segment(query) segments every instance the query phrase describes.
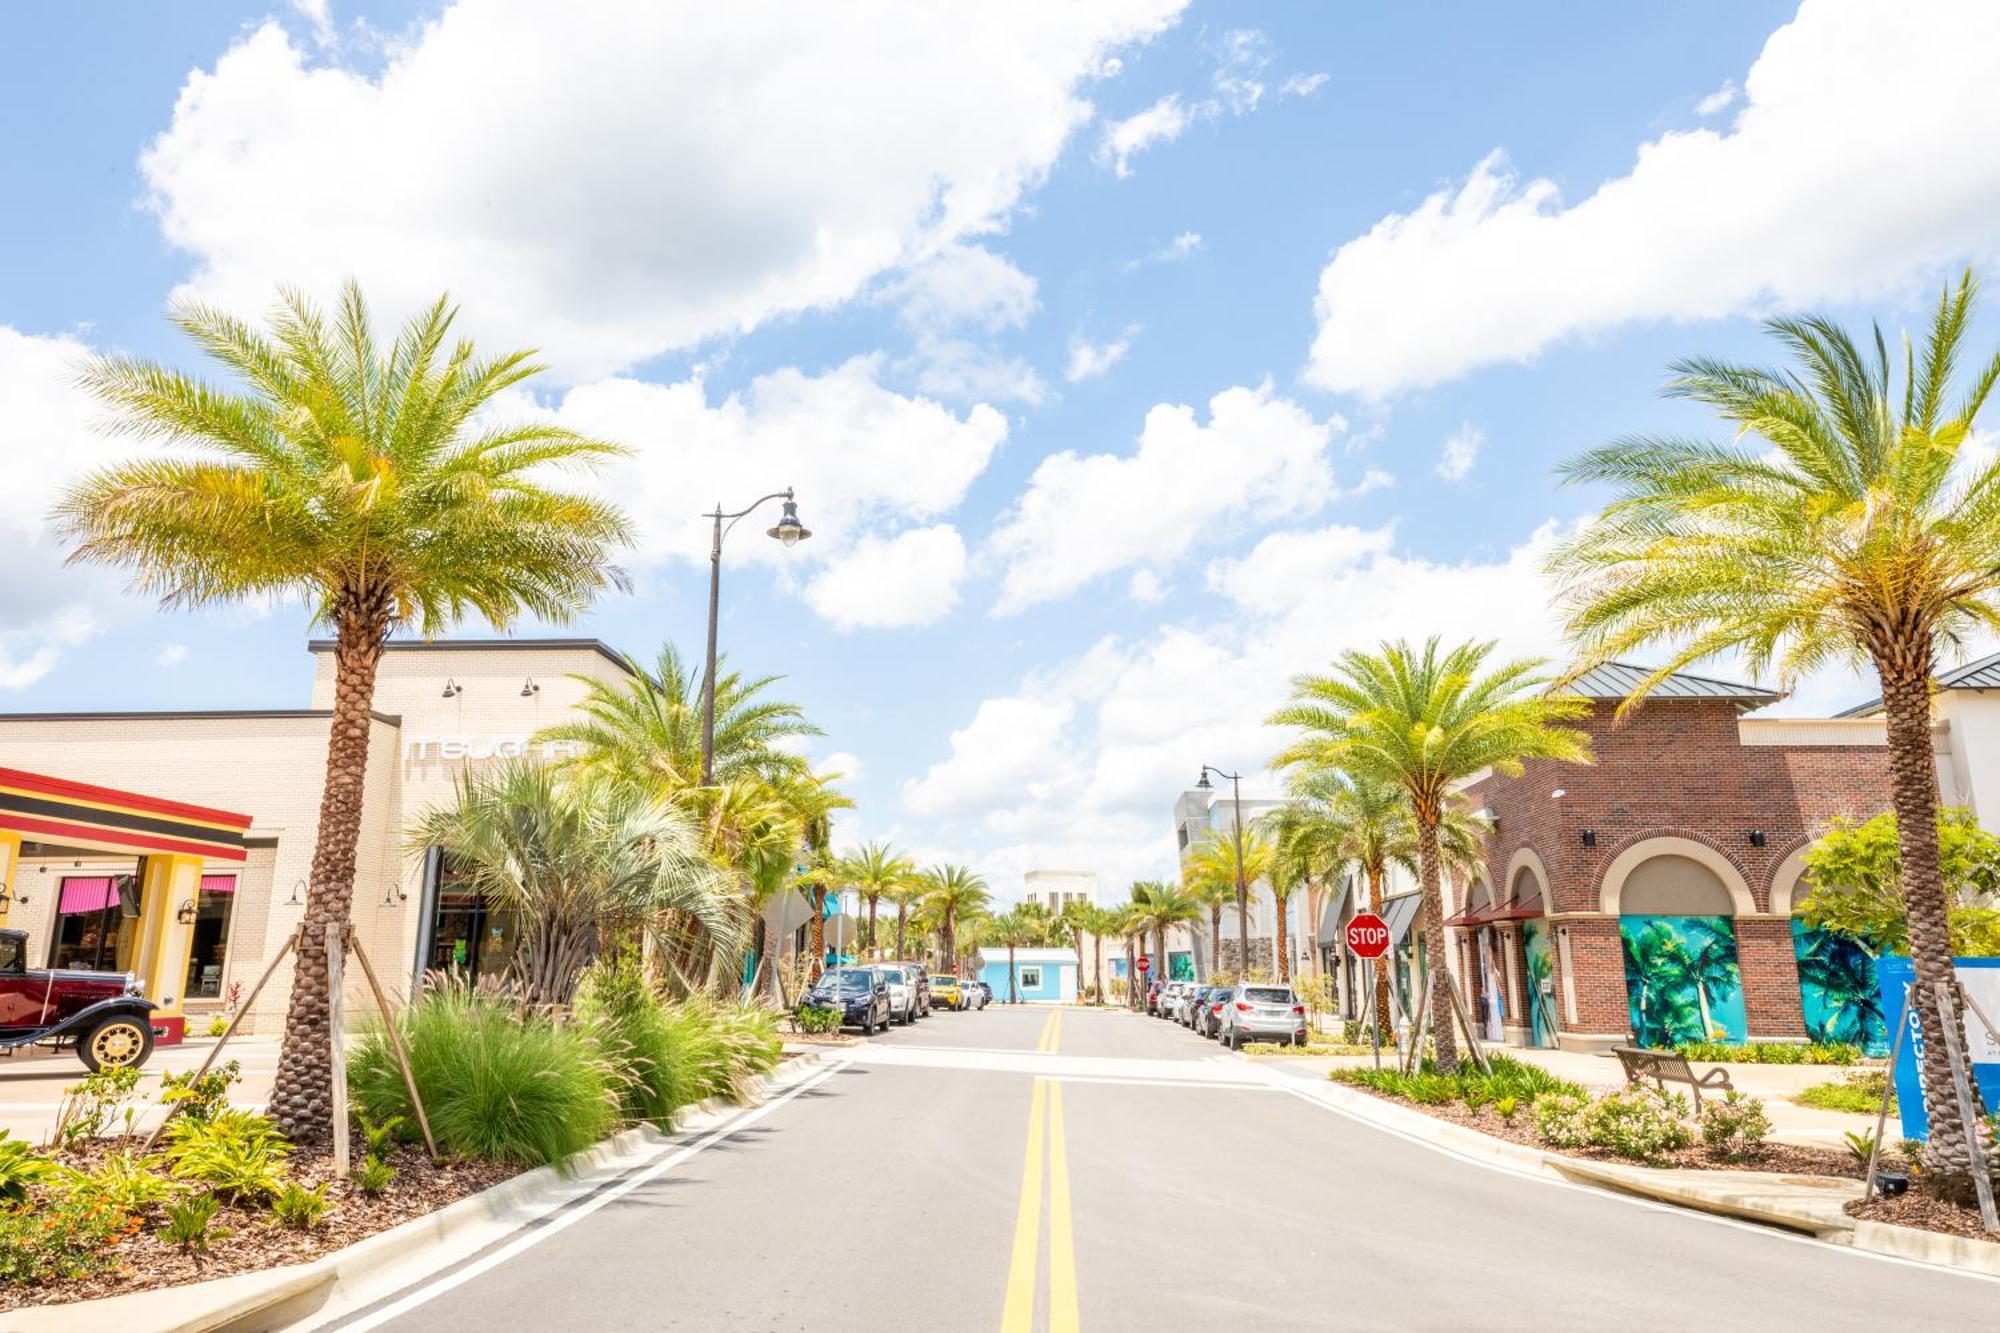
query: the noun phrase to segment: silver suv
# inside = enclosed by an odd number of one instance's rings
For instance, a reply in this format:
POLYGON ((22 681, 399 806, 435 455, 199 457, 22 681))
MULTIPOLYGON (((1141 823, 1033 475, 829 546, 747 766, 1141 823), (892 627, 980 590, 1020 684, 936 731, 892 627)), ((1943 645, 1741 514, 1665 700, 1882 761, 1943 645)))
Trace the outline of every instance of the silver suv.
POLYGON ((1240 1050, 1246 1042, 1258 1040, 1282 1041, 1301 1047, 1307 1043, 1307 1011, 1289 985, 1274 983, 1244 983, 1234 989, 1217 1020, 1217 1034, 1222 1042, 1232 1050, 1240 1050))

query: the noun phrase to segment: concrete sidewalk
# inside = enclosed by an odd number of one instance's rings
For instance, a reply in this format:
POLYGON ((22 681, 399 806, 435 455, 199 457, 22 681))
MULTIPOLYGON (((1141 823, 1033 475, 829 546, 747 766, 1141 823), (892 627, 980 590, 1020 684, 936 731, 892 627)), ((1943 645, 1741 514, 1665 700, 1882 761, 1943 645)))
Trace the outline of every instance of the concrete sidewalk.
MULTIPOLYGON (((22 1053, 0 1063, 0 1128, 15 1138, 41 1144, 55 1125, 64 1090, 86 1078, 88 1071, 71 1051, 22 1053)), ((165 1112, 157 1099, 162 1074, 195 1071, 215 1046, 214 1040, 205 1038, 157 1049, 142 1070, 137 1090, 127 1105, 137 1108, 136 1129, 149 1129, 165 1112)), ((223 1064, 233 1059, 241 1063, 242 1080, 230 1090, 233 1104, 260 1111, 269 1096, 278 1061, 280 1040, 279 1036, 233 1038, 223 1054, 223 1064)))

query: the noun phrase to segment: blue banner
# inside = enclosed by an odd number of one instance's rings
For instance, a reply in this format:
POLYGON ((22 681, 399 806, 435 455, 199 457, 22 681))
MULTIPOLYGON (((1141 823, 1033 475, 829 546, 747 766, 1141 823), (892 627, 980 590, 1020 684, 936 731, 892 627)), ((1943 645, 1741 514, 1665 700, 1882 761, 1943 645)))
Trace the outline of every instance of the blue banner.
MULTIPOLYGON (((1928 1123, 1919 1071, 1923 1054, 1923 1038, 1917 1014, 1906 1005, 1907 989, 1914 980, 1913 963, 1905 956, 1885 956, 1876 961, 1881 994, 1881 1006, 1892 1041, 1899 1025, 1909 1025, 1893 1072, 1903 1137, 1922 1140, 1928 1136, 1928 1123)), ((1980 1019, 1969 1011, 1965 1016, 1966 1042, 1976 1082, 1987 1110, 2000 1109, 2000 1038, 1987 1031, 1980 1019)), ((1953 961, 1958 981, 1988 1015, 2000 1023, 2000 958, 1958 958, 1953 961)))

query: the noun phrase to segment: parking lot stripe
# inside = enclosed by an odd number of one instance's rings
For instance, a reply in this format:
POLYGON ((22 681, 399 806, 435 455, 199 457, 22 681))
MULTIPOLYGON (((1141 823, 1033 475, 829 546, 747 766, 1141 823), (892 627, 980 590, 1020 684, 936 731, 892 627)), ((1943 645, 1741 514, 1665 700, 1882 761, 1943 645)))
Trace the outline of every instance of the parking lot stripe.
POLYGON ((1033 1089, 1019 1203, 1003 1314, 1002 1333, 1032 1333, 1035 1312, 1043 1173, 1044 1121, 1049 1084, 1037 1077, 1033 1089))
POLYGON ((1079 1323, 1075 1257, 1061 1083, 1052 1079, 1050 1083, 1049 1118, 1050 1300, 1049 1333, 1078 1333, 1079 1323))

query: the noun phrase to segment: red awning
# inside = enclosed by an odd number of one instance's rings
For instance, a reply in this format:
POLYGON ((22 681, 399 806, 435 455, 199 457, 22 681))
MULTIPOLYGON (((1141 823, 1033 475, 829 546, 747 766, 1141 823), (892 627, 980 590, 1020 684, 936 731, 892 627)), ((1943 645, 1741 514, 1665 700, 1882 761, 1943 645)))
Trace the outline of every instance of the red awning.
POLYGON ((1459 914, 1447 919, 1444 924, 1448 927, 1469 928, 1499 922, 1541 918, 1545 913, 1540 905, 1528 905, 1483 909, 1459 914))
POLYGON ((200 882, 200 890, 205 893, 212 894, 233 893, 236 887, 236 876, 232 874, 203 875, 200 882))
POLYGON ((57 912, 62 915, 101 912, 116 902, 113 878, 108 876, 69 876, 63 878, 57 912))

